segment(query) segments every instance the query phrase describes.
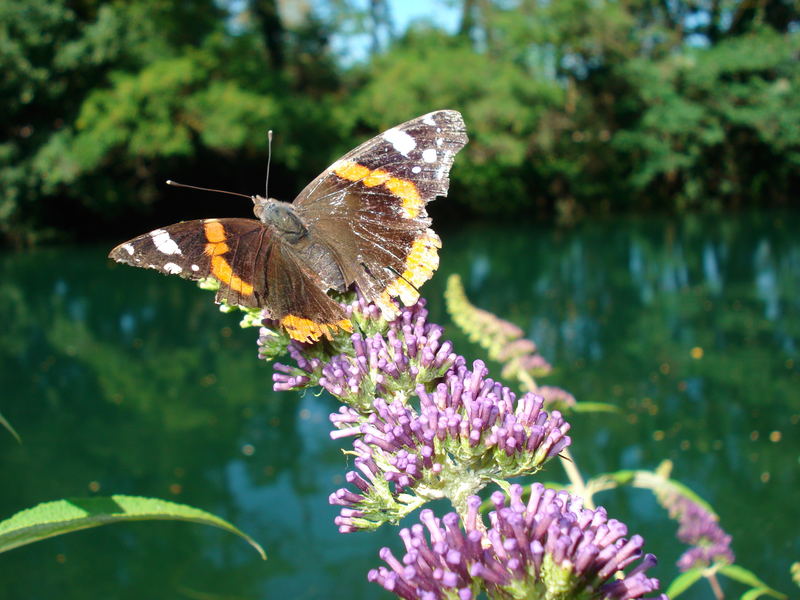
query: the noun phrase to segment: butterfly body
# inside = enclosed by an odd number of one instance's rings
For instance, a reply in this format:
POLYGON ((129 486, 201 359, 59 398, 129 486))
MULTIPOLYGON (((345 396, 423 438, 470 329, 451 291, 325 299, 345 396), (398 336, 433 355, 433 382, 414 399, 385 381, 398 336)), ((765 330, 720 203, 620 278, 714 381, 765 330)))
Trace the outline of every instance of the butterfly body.
POLYGON ((425 204, 448 191, 450 169, 455 155, 468 140, 460 113, 444 110, 417 117, 366 142, 331 165, 299 194, 293 204, 253 195, 255 219, 228 218, 189 221, 154 230, 115 247, 109 255, 116 261, 193 279, 212 277, 220 283, 216 301, 266 309, 271 318, 278 320, 293 339, 309 342, 352 328, 341 306, 326 294, 330 289, 342 293, 355 284, 366 298, 376 303, 387 319, 397 314, 396 298, 408 306, 419 297, 418 287, 430 278, 438 266, 439 237, 430 229, 425 204))

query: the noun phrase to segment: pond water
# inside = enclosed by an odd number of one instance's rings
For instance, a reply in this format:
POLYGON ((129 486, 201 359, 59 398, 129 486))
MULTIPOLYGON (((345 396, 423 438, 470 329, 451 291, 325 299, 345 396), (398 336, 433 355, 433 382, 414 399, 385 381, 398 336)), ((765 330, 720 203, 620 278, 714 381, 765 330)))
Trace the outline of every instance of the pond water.
MULTIPOLYGON (((0 390, 0 411, 24 438, 21 446, 0 429, 4 483, 0 497, 0 518, 48 499, 118 493, 160 497, 190 504, 227 518, 262 543, 270 558, 264 563, 243 541, 215 529, 187 523, 132 523, 76 532, 0 555, 0 577, 6 598, 22 598, 388 598, 388 593, 365 580, 381 546, 401 547, 395 531, 386 527, 373 534, 338 535, 332 522, 337 511, 327 503, 328 493, 341 486, 347 467, 339 444, 329 440, 327 415, 337 407, 328 395, 273 393, 270 365, 256 359, 255 330, 240 330, 237 316, 220 313, 208 293, 183 280, 108 263, 105 247, 63 247, 0 256, 0 390)), ((800 434, 800 217, 774 213, 713 217, 628 219, 585 224, 573 231, 526 225, 483 225, 443 231, 442 266, 424 290, 433 320, 444 324, 458 351, 473 359, 483 355, 449 323, 441 296, 447 274, 461 273, 472 302, 522 326, 556 369, 543 383, 565 387, 581 401, 608 402, 622 409, 618 414, 571 415, 574 459, 586 477, 623 468, 655 468, 663 458, 674 461, 674 474, 714 506, 732 540, 738 563, 792 596, 788 565, 800 556, 800 434)), ((620 490, 595 499, 646 539, 646 548, 660 556, 656 575, 669 582, 682 547, 674 538, 676 526, 644 491, 620 490)), ((564 480, 559 466, 552 462, 543 479, 564 480)), ((711 597, 703 584, 685 598, 711 597)), ((741 589, 724 583, 732 596, 741 589)))

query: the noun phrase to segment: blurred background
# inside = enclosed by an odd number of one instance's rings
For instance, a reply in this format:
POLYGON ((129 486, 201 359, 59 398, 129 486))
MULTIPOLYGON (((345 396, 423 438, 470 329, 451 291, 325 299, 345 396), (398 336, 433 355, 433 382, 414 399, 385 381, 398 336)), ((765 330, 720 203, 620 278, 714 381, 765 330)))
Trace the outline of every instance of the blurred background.
POLYGON ((28 0, 0 3, 2 96, 0 159, 0 237, 17 246, 51 238, 106 238, 138 221, 148 224, 250 210, 227 199, 163 191, 165 178, 252 194, 262 192, 268 128, 276 131, 272 195, 290 201, 306 182, 353 145, 394 124, 441 107, 463 112, 472 141, 456 162, 449 208, 463 221, 477 214, 554 217, 568 223, 585 214, 755 207, 796 204, 800 161, 800 6, 792 0, 601 1, 385 0, 230 0, 156 1, 28 0))
MULTIPOLYGON (((674 475, 712 503, 732 540, 738 563, 793 597, 788 565, 800 556, 797 510, 800 498, 800 219, 797 195, 800 178, 800 5, 792 1, 531 0, 129 1, 0 0, 0 320, 0 411, 23 437, 21 446, 0 429, 4 481, 0 519, 37 503, 62 497, 122 493, 161 497, 197 506, 231 520, 264 545, 271 559, 264 564, 241 540, 209 528, 179 523, 126 524, 62 536, 0 555, 0 580, 9 598, 389 598, 365 577, 381 546, 401 547, 395 530, 339 536, 326 496, 344 483, 346 445, 327 438, 335 402, 326 395, 272 393, 271 366, 256 359, 255 330, 239 330, 237 315, 220 315, 209 294, 184 281, 109 263, 106 252, 120 241, 180 219, 252 215, 247 200, 169 188, 164 179, 252 194, 263 193, 268 128, 275 131, 269 195, 288 200, 338 156, 383 129, 438 108, 461 110, 472 140, 455 160, 449 197, 428 206, 443 242, 440 272, 423 288, 432 316, 469 360, 485 356, 452 325, 441 299, 447 274, 460 273, 473 303, 521 326, 555 369, 542 384, 563 386, 581 400, 615 404, 619 415, 570 414, 576 462, 587 477, 622 468, 653 469, 665 458, 675 461, 674 475)), ((666 583, 677 576, 675 526, 648 494, 625 490, 597 497, 661 559, 654 573, 666 583)), ((709 588, 701 584, 681 598, 710 598, 709 588)), ((554 464, 538 479, 565 480, 554 464)), ((724 581, 728 598, 744 589, 724 581)))

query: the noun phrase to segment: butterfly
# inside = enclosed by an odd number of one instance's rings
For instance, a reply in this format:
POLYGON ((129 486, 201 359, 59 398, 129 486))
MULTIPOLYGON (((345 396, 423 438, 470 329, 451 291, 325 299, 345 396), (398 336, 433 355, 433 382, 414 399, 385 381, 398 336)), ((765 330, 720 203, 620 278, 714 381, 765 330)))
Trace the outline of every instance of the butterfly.
POLYGON ((297 341, 313 342, 342 330, 352 332, 352 325, 341 305, 326 293, 331 290, 342 293, 355 284, 366 299, 377 304, 384 318, 393 319, 400 311, 395 299, 408 306, 417 301, 420 286, 430 278, 438 267, 440 240, 431 227, 425 204, 448 192, 450 170, 456 154, 468 141, 464 122, 459 112, 441 109, 400 124, 361 144, 328 167, 301 191, 292 204, 256 195, 252 196, 255 218, 215 218, 186 221, 159 228, 118 245, 108 255, 115 261, 196 280, 212 278, 220 283, 215 300, 220 303, 263 308, 297 341))

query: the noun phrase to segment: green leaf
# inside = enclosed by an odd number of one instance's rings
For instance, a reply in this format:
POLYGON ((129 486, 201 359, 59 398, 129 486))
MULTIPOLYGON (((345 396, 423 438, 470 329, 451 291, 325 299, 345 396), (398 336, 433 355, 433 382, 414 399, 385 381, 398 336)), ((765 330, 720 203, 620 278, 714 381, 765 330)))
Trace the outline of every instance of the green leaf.
POLYGON ((637 471, 631 470, 620 470, 618 471, 599 475, 592 479, 596 480, 607 479, 615 482, 619 485, 628 485, 632 483, 636 477, 637 471))
MULTIPOLYGON (((716 513, 709 503, 704 500, 684 484, 676 480, 665 477, 662 473, 645 470, 633 471, 635 476, 630 484, 634 487, 652 490, 657 493, 663 493, 672 492, 677 493, 687 498, 702 507, 710 513, 716 516, 716 513)), ((630 471, 621 471, 617 473, 630 473, 630 471)))
POLYGON ((108 497, 76 498, 46 502, 18 513, 0 523, 0 553, 34 542, 62 534, 116 522, 151 520, 177 520, 194 522, 217 527, 242 537, 266 560, 266 555, 259 544, 230 523, 205 511, 185 505, 159 499, 120 495, 115 495, 108 497))
POLYGON ((0 412, 0 423, 5 429, 11 433, 13 437, 17 440, 17 442, 21 444, 21 439, 19 435, 13 427, 4 417, 0 412))
POLYGON ((703 569, 699 568, 694 568, 681 574, 671 582, 666 592, 667 596, 672 599, 675 598, 697 582, 699 579, 703 577, 703 569))
POLYGON ((719 572, 729 578, 744 584, 752 588, 742 598, 747 597, 751 599, 761 597, 759 596, 768 595, 777 598, 787 598, 785 595, 771 588, 765 583, 755 574, 749 570, 737 565, 725 565, 719 568, 719 572))
POLYGON ((761 587, 765 585, 754 573, 744 568, 737 565, 727 565, 719 569, 719 572, 734 580, 754 588, 757 587, 761 587))
POLYGON ((570 408, 575 412, 585 413, 588 412, 601 412, 616 413, 620 412, 620 408, 612 404, 600 402, 588 402, 582 401, 570 408))
POLYGON ((785 599, 787 596, 772 589, 767 587, 768 588, 760 588, 752 589, 746 592, 741 596, 741 600, 755 600, 765 595, 768 595, 777 598, 785 599))

